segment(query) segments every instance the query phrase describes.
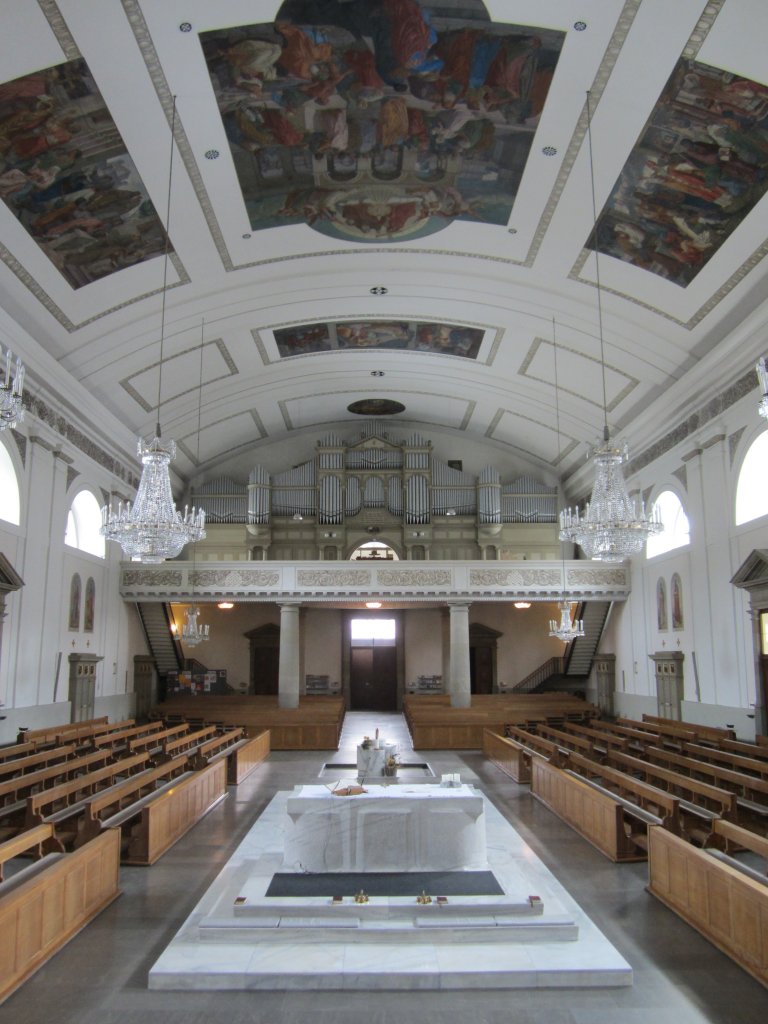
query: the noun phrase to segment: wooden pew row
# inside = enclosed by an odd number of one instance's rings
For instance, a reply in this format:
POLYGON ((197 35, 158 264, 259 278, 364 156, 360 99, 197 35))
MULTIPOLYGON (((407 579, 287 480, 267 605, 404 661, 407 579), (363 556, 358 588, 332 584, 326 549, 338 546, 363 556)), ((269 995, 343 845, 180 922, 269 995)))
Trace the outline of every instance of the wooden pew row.
POLYGON ((124 863, 147 865, 152 864, 189 830, 203 815, 226 796, 226 762, 219 761, 198 772, 187 771, 188 760, 185 754, 171 761, 136 775, 87 801, 81 831, 74 844, 78 848, 106 830, 119 829, 122 835, 121 856, 124 863))
POLYGON ((673 722, 668 719, 643 713, 642 720, 652 725, 671 729, 670 735, 674 735, 674 731, 677 727, 695 732, 698 737, 714 742, 721 740, 736 740, 735 731, 731 728, 709 726, 685 721, 673 722))
POLYGON ((627 737, 615 734, 580 723, 567 722, 562 725, 562 730, 567 733, 588 738, 592 740, 595 750, 600 756, 604 756, 611 750, 616 750, 626 753, 630 752, 630 741, 627 737))
POLYGON ((600 719, 592 719, 589 724, 592 729, 614 736, 618 736, 626 740, 628 752, 635 750, 641 753, 649 743, 657 744, 659 735, 646 730, 641 730, 600 719))
POLYGON ((748 810, 768 818, 768 781, 738 772, 729 768, 696 759, 659 748, 649 747, 646 751, 646 759, 653 763, 662 764, 695 778, 703 777, 702 781, 709 781, 713 785, 732 791, 738 795, 740 812, 748 810))
POLYGON ((181 715, 188 721, 215 723, 228 727, 241 726, 251 735, 256 735, 266 728, 271 734, 271 749, 325 750, 338 748, 345 710, 343 697, 301 697, 298 708, 279 708, 276 697, 232 696, 220 697, 211 695, 195 697, 174 696, 156 708, 154 712, 163 716, 181 715))
POLYGON ((29 829, 19 835, 0 844, 0 883, 5 881, 5 865, 10 861, 29 854, 36 861, 51 853, 63 853, 63 846, 58 840, 51 825, 41 824, 35 828, 29 829))
POLYGON ((143 724, 131 726, 94 735, 92 742, 95 747, 115 747, 126 746, 129 740, 160 731, 163 727, 163 723, 159 720, 143 724))
POLYGON ((13 759, 35 753, 37 749, 37 744, 31 742, 25 742, 7 745, 0 748, 0 763, 4 763, 13 759))
MULTIPOLYGON (((119 895, 119 831, 110 830, 76 852, 50 855, 30 872, 25 871, 0 885, 0 934, 2 938, 2 954, 0 958, 0 1002, 6 998, 80 930, 119 895)), ((27 834, 30 850, 37 850, 53 837, 53 826, 40 826, 49 838, 41 838, 43 833, 36 829, 27 834)))
POLYGON ((29 795, 48 786, 52 786, 69 779, 80 773, 92 770, 98 766, 102 766, 112 757, 108 750, 100 750, 78 757, 59 762, 46 768, 6 779, 0 782, 0 815, 6 814, 12 806, 29 795))
POLYGON ((593 740, 588 737, 552 727, 545 723, 536 723, 534 727, 536 733, 559 744, 567 749, 576 751, 593 760, 602 761, 608 752, 604 749, 597 751, 593 740))
POLYGON ((516 782, 522 784, 530 783, 531 777, 531 758, 524 748, 518 743, 492 729, 485 729, 483 735, 483 754, 516 782))
POLYGON ((161 752, 164 741, 173 739, 189 732, 189 725, 185 722, 168 728, 154 731, 131 738, 127 742, 127 747, 131 754, 142 752, 161 752))
POLYGON ((748 775, 753 775, 762 779, 768 779, 768 760, 763 760, 716 747, 704 746, 698 744, 686 743, 683 746, 683 754, 701 761, 717 764, 748 775))
POLYGON ((192 732, 187 732, 172 738, 164 739, 161 746, 161 750, 158 756, 159 761, 171 760, 180 753, 185 753, 189 755, 194 748, 213 736, 218 732, 218 726, 210 725, 192 732))
MULTIPOLYGON (((599 783, 573 769, 558 766, 534 753, 531 762, 531 793, 540 801, 614 862, 641 861, 647 858, 647 830, 652 826, 664 826, 679 831, 679 802, 677 798, 606 767, 589 762, 600 775, 599 783), (604 784, 610 781, 621 788, 621 793, 611 791, 604 784)), ((574 752, 567 760, 578 760, 582 757, 574 752)))
POLYGON ((610 754, 607 759, 608 765, 635 776, 650 784, 680 797, 685 832, 693 839, 703 842, 711 828, 713 818, 722 817, 735 822, 738 818, 737 794, 638 758, 616 752, 610 754))
MULTIPOLYGON (((768 988, 768 883, 716 856, 711 848, 700 849, 664 829, 651 827, 649 831, 649 891, 768 988)), ((738 843, 765 856, 765 840, 740 828, 738 843)), ((714 836, 731 838, 738 827, 731 823, 715 821, 713 825, 714 836)))
POLYGON ((28 770, 39 770, 60 761, 68 759, 75 755, 76 748, 74 744, 49 748, 21 757, 8 760, 0 763, 0 778, 23 774, 28 770))
POLYGON ((723 751, 731 752, 739 754, 755 759, 768 761, 768 746, 759 741, 763 738, 757 737, 756 743, 750 743, 746 741, 732 740, 720 740, 717 744, 717 748, 723 751))
POLYGON ((86 733, 90 728, 101 725, 108 725, 108 716, 102 716, 75 723, 63 723, 53 726, 44 727, 37 729, 20 729, 17 738, 17 743, 30 742, 42 743, 55 740, 62 735, 71 734, 71 738, 78 738, 82 733, 86 733))
POLYGON ((97 792, 107 789, 126 777, 146 769, 149 755, 140 754, 126 758, 97 770, 78 776, 72 780, 27 797, 26 806, 25 826, 30 827, 46 822, 54 825, 60 838, 70 846, 78 833, 77 816, 85 811, 86 801, 97 792))
POLYGON ((260 764, 270 755, 270 730, 264 730, 252 737, 242 735, 243 729, 232 729, 200 745, 191 758, 192 767, 198 771, 217 760, 225 759, 227 766, 227 785, 238 785, 260 764))

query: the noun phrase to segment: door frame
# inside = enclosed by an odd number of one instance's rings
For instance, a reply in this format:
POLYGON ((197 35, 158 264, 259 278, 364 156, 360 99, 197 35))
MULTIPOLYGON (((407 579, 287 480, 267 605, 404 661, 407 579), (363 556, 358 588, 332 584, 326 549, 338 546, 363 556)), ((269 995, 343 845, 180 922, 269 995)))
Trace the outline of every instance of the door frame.
POLYGON ((373 610, 363 609, 349 609, 342 612, 342 658, 341 675, 342 691, 347 708, 351 705, 351 619, 395 619, 396 625, 395 649, 396 653, 396 711, 402 711, 405 687, 404 626, 404 611, 400 609, 373 610))

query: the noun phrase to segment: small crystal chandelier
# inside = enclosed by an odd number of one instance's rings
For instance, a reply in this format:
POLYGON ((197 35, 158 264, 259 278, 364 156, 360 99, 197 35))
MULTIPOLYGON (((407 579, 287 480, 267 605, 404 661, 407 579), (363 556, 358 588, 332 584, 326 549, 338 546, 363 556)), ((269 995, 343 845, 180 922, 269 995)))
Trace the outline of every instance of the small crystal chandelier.
POLYGON ((142 474, 134 503, 120 501, 116 508, 105 505, 102 509, 101 533, 106 539, 116 541, 131 560, 149 563, 158 563, 177 556, 185 546, 205 537, 205 514, 203 510, 185 508, 183 515, 175 508, 171 489, 169 465, 176 455, 175 441, 162 441, 160 422, 161 395, 169 246, 169 238, 176 102, 174 95, 172 119, 162 295, 156 431, 150 442, 138 441, 137 453, 142 462, 142 474))
POLYGON ((571 605, 569 601, 564 599, 558 605, 560 613, 560 621, 549 619, 549 636, 557 638, 567 643, 577 638, 584 637, 585 633, 583 619, 571 619, 571 605))
POLYGON ((643 503, 637 508, 635 501, 629 497, 621 466, 628 457, 627 445, 611 440, 607 419, 606 379, 599 260, 598 223, 595 193, 591 127, 590 95, 587 91, 586 109, 593 219, 593 232, 602 380, 604 422, 602 443, 595 447, 591 454, 595 467, 595 480, 591 499, 582 518, 578 509, 566 509, 560 512, 560 539, 577 543, 590 559, 611 562, 619 562, 641 551, 648 537, 664 530, 657 509, 648 514, 643 503))
MULTIPOLYGON (((4 378, 0 373, 0 431, 14 427, 23 420, 24 412, 22 401, 25 368, 20 358, 17 357, 13 366, 13 354, 9 347, 5 354, 5 361, 6 365, 4 378)), ((0 362, 3 355, 2 346, 0 346, 0 362)))
POLYGON ((768 420, 768 368, 765 357, 761 357, 756 364, 756 370, 760 387, 762 392, 762 396, 758 408, 759 414, 768 420))
MULTIPOLYGON (((562 582, 563 590, 558 607, 560 611, 560 623, 553 619, 549 620, 549 636, 558 638, 566 643, 584 635, 583 620, 571 619, 571 608, 565 594, 566 571, 565 566, 564 546, 561 539, 562 582)), ((560 460, 561 450, 561 441, 557 360, 556 325, 553 317, 552 339, 553 343, 554 379, 558 464, 560 460)))
POLYGON ((185 620, 182 626, 181 635, 182 642, 186 646, 194 646, 203 641, 209 638, 210 625, 198 623, 197 619, 200 613, 200 608, 196 605, 191 605, 186 609, 185 616, 185 620))
MULTIPOLYGON (((192 566, 190 577, 191 604, 187 608, 182 629, 182 642, 187 646, 195 646, 209 638, 210 625, 197 622, 200 610, 194 601, 194 591, 196 580, 196 540, 192 548, 193 553, 192 566)), ((199 466, 200 459, 200 442, 203 376, 204 328, 204 318, 201 325, 198 407, 196 461, 199 466)))

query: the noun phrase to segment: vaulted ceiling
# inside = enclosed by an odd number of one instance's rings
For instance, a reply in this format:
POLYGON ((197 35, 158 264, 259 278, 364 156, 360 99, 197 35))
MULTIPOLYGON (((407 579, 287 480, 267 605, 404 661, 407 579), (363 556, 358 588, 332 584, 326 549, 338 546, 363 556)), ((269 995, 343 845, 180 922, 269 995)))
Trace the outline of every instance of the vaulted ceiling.
POLYGON ((530 466, 551 477, 572 474, 602 427, 604 402, 596 273, 601 282, 607 418, 636 448, 651 445, 683 415, 747 372, 764 335, 768 289, 765 191, 768 181, 768 5, 762 0, 445 0, 217 0, 21 0, 0 11, 0 341, 26 350, 31 390, 58 392, 107 434, 127 453, 131 434, 151 435, 156 418, 166 219, 169 231, 161 410, 162 433, 180 445, 176 469, 186 479, 226 472, 242 478, 256 461, 281 469, 324 433, 359 429, 353 402, 372 415, 403 406, 390 417, 393 433, 443 437, 443 453, 530 466), (587 94, 592 115, 593 176, 590 172, 587 94), (592 177, 600 226, 593 236, 592 177))

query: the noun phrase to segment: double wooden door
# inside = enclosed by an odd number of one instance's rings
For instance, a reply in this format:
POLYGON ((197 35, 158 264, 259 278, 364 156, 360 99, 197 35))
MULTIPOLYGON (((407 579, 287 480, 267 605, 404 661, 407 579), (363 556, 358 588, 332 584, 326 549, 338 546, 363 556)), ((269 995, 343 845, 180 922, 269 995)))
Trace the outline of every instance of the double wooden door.
POLYGON ((397 707, 397 669, 396 646, 353 646, 350 651, 350 710, 395 711, 397 707))

